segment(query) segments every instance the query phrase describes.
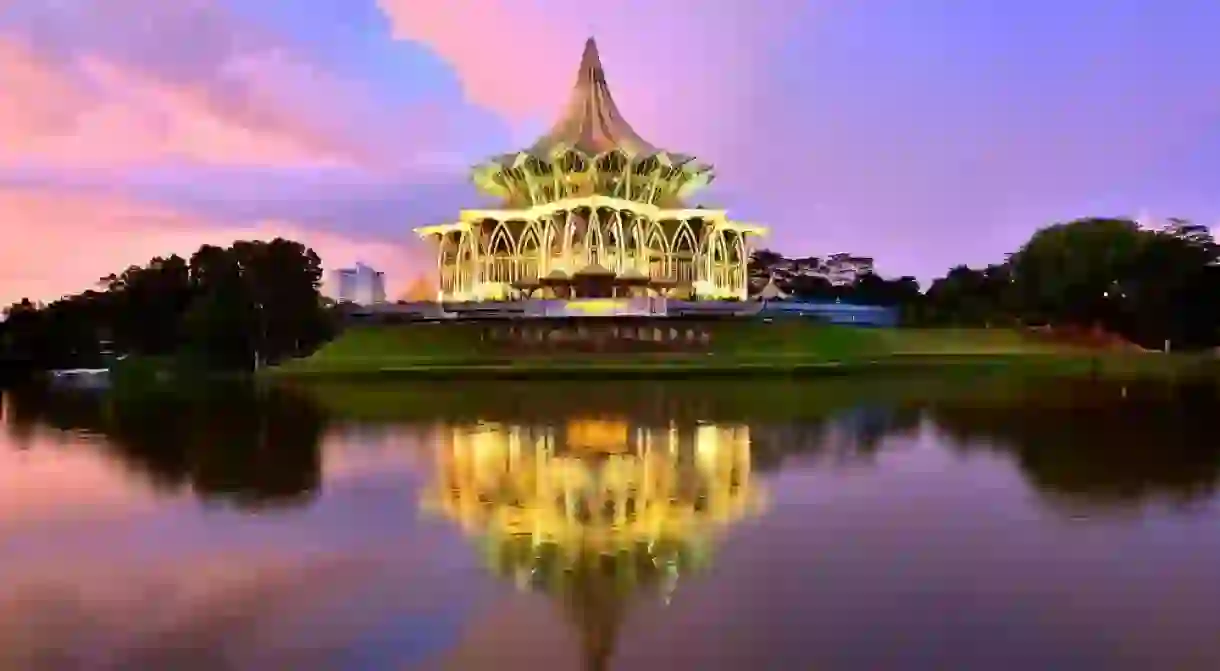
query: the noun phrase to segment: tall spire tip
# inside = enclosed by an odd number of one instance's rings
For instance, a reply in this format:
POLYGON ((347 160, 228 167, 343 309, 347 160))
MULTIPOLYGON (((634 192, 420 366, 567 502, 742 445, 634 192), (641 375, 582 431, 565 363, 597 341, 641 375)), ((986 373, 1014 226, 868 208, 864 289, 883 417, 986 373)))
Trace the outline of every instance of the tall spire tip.
POLYGON ((591 36, 587 38, 582 57, 582 66, 586 67, 595 66, 600 67, 600 58, 596 42, 594 37, 591 36))

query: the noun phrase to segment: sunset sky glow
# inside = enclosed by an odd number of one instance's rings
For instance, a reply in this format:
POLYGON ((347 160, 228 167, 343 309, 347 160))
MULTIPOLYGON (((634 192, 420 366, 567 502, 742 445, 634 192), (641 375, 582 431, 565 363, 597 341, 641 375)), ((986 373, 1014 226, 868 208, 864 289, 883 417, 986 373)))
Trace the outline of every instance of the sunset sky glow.
POLYGON ((766 245, 790 255, 848 252, 875 256, 881 273, 932 278, 954 264, 998 262, 1040 225, 1084 215, 1179 216, 1207 224, 1220 223, 1220 4, 1211 0, 627 0, 588 2, 581 0, 7 0, 0 13, 0 301, 53 298, 91 288, 98 277, 158 254, 188 254, 203 242, 226 244, 238 238, 292 237, 316 248, 329 268, 361 260, 386 271, 393 294, 433 266, 411 227, 455 219, 458 209, 480 205, 466 172, 478 159, 523 147, 549 126, 569 93, 585 38, 595 34, 618 107, 641 135, 656 145, 715 163, 720 177, 700 203, 727 207, 734 217, 771 227, 766 245))

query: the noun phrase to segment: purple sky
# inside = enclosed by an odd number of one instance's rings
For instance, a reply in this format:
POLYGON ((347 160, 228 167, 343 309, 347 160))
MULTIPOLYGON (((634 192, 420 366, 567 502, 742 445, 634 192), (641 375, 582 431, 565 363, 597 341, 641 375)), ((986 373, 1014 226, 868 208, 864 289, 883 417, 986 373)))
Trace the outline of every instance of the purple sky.
POLYGON ((80 0, 8 0, 0 10, 0 219, 0 299, 49 298, 87 288, 96 277, 159 253, 190 253, 199 243, 288 234, 316 247, 331 268, 361 259, 389 271, 392 289, 400 289, 431 267, 426 250, 409 232, 413 226, 455 219, 458 209, 479 204, 465 171, 482 157, 523 147, 548 127, 569 93, 585 37, 595 34, 619 108, 647 141, 715 163, 720 179, 699 201, 772 228, 766 245, 790 255, 848 252, 875 256, 882 274, 932 278, 956 263, 997 262, 1042 224, 1085 215, 1180 216, 1211 225, 1220 220, 1220 4, 1211 0, 628 0, 594 3, 581 0, 80 0))

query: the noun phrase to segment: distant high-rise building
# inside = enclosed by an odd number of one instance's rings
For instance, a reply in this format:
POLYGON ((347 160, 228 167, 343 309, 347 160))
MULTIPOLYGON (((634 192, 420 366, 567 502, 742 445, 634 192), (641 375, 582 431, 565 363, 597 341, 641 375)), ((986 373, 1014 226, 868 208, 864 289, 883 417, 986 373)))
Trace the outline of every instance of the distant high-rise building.
POLYGON ((348 268, 340 269, 334 272, 336 288, 336 299, 340 302, 345 302, 366 305, 380 304, 385 302, 386 298, 384 273, 378 271, 362 263, 356 263, 354 268, 348 268))

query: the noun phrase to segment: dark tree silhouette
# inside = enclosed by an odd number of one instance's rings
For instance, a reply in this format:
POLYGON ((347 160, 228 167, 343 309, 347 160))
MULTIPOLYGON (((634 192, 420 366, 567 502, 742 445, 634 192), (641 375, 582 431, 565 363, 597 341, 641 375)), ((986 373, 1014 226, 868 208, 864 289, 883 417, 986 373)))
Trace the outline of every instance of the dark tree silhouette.
POLYGON ((319 291, 322 276, 321 261, 313 251, 296 242, 280 239, 269 242, 235 242, 229 249, 204 245, 188 260, 176 256, 154 258, 144 267, 135 266, 100 279, 99 290, 91 290, 40 307, 26 300, 7 308, 0 354, 7 368, 42 369, 101 364, 105 353, 190 359, 211 368, 232 369, 251 368, 259 362, 274 362, 310 352, 331 335, 331 321, 319 291))
POLYGON ((1012 454, 1031 485, 1061 504, 1097 507, 1117 507, 1140 504, 1153 499, 1187 502, 1213 496, 1220 481, 1220 445, 1212 437, 1211 417, 1218 401, 1216 387, 1210 383, 1172 387, 1101 384, 1082 380, 1062 380, 1051 386, 1043 384, 1003 403, 973 402, 966 397, 931 403, 930 412, 939 429, 965 450, 991 449, 1012 454))
POLYGON ((217 386, 205 385, 187 393, 108 397, 89 393, 55 391, 30 386, 12 394, 7 426, 14 444, 26 445, 36 424, 63 430, 86 431, 106 437, 103 444, 111 455, 161 488, 171 492, 187 487, 202 499, 248 508, 302 504, 316 495, 321 485, 321 443, 327 424, 323 411, 305 398, 280 390, 261 390, 246 384, 229 384, 217 386))

